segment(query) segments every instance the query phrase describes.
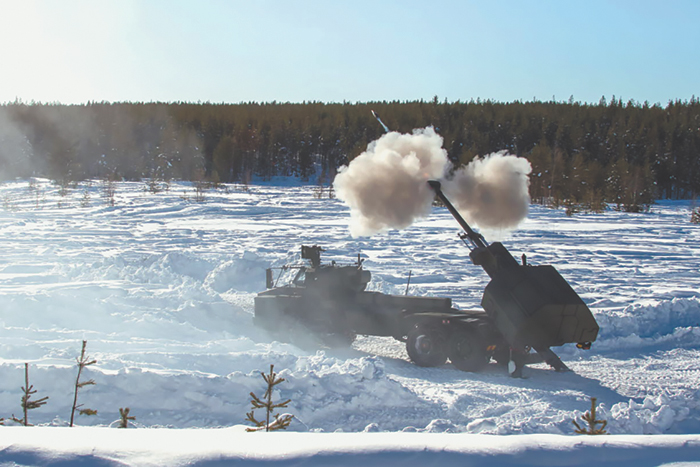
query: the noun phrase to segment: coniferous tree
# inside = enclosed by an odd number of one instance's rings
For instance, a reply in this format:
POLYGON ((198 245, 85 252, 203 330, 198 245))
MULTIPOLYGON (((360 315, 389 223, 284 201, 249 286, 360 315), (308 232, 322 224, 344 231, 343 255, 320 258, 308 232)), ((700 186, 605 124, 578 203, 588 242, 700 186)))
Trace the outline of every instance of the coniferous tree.
POLYGON ((28 364, 26 362, 24 366, 25 378, 25 386, 21 387, 23 394, 21 400, 21 405, 23 412, 23 419, 18 419, 13 416, 12 420, 25 426, 32 426, 28 421, 28 411, 34 409, 38 408, 46 404, 49 398, 48 396, 35 400, 31 400, 32 395, 36 394, 37 390, 33 389, 33 385, 29 384, 28 364))
POLYGON ((118 428, 128 428, 128 425, 129 421, 135 421, 135 416, 131 416, 129 415, 130 411, 130 408, 126 407, 127 408, 119 408, 120 420, 118 428))
POLYGON ((576 428, 575 432, 579 434, 598 435, 606 433, 605 428, 607 424, 607 420, 598 420, 596 417, 596 398, 591 398, 591 408, 590 412, 586 412, 581 418, 588 424, 588 428, 582 428, 574 419, 573 422, 576 428), (602 425, 599 428, 598 425, 602 425))
POLYGON ((275 386, 285 381, 284 377, 279 379, 273 369, 275 365, 270 365, 270 374, 260 373, 267 385, 266 391, 261 399, 252 392, 250 393, 252 406, 253 410, 247 414, 246 420, 252 422, 256 428, 248 428, 247 431, 274 431, 287 428, 293 419, 293 415, 287 414, 280 415, 278 414, 273 414, 274 410, 280 408, 286 408, 291 400, 273 403, 272 398, 275 386), (254 415, 255 409, 265 409, 265 418, 262 420, 257 420, 254 415), (273 415, 275 420, 270 420, 273 415))
POLYGON ((81 353, 80 357, 76 358, 78 369, 78 371, 74 387, 74 395, 69 426, 73 428, 75 411, 79 409, 79 414, 84 415, 96 415, 98 411, 87 408, 80 409, 83 405, 77 403, 78 397, 78 391, 83 387, 96 384, 94 380, 90 379, 86 381, 81 381, 82 372, 86 367, 97 363, 96 359, 91 360, 86 353, 86 347, 87 341, 83 339, 81 353))

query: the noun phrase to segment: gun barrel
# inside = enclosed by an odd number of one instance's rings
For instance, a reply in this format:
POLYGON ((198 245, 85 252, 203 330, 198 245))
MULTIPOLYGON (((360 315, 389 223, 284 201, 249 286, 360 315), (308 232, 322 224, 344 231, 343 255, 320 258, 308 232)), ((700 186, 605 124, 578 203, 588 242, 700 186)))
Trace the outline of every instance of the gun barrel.
POLYGON ((441 189, 441 183, 437 180, 429 180, 428 183, 438 197, 461 226, 474 247, 486 248, 488 245, 482 236, 473 230, 459 213, 449 200, 444 194, 441 189))

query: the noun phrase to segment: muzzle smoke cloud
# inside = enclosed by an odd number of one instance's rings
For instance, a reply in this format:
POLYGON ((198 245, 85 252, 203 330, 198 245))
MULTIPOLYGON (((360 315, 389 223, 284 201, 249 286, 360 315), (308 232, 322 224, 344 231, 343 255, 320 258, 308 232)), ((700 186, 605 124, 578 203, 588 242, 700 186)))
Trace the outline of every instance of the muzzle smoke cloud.
POLYGON ((526 159, 500 152, 476 159, 467 166, 458 170, 452 177, 446 179, 452 167, 442 146, 443 138, 436 133, 432 127, 414 130, 413 134, 388 133, 368 145, 367 150, 358 156, 347 166, 341 168, 334 181, 334 187, 338 197, 351 207, 350 233, 353 237, 368 236, 385 230, 406 228, 417 220, 428 216, 431 210, 434 194, 426 182, 431 179, 442 179, 444 192, 468 222, 485 229, 512 229, 526 216, 530 200, 528 190, 531 167, 526 159))
POLYGON ((426 181, 432 178, 442 178, 449 165, 446 151, 442 148, 443 138, 436 133, 432 127, 415 130, 412 135, 389 131, 377 140, 369 144, 367 150, 352 160, 348 166, 341 168, 334 181, 334 188, 339 198, 349 205, 351 212, 350 232, 353 237, 370 235, 390 228, 399 229, 407 227, 417 219, 427 216, 430 212, 433 194, 426 181))
POLYGON ((508 154, 505 150, 472 160, 467 166, 458 170, 452 179, 444 183, 443 191, 467 222, 484 229, 494 230, 499 229, 514 229, 527 215, 530 201, 528 175, 531 171, 531 165, 527 159, 508 154))

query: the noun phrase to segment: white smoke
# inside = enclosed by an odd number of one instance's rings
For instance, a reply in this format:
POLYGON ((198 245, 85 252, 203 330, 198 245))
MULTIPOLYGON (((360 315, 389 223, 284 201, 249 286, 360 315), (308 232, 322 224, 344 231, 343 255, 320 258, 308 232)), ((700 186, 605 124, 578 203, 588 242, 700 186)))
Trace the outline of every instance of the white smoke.
POLYGON ((348 166, 341 167, 333 183, 338 198, 344 201, 351 208, 350 232, 353 237, 370 235, 390 228, 399 229, 407 227, 419 218, 425 217, 429 214, 434 195, 426 182, 430 179, 443 177, 450 165, 446 151, 442 148, 443 138, 436 133, 432 127, 415 130, 412 135, 390 132, 385 134, 377 140, 369 144, 367 150, 352 160, 348 166))
POLYGON ((444 193, 469 224, 485 229, 514 229, 527 215, 530 202, 529 191, 529 176, 532 167, 527 159, 508 154, 505 150, 480 158, 476 158, 467 165, 457 171, 452 179, 444 184, 444 193))
POLYGON ((9 109, 5 106, 0 106, 0 180, 6 180, 15 177, 25 177, 31 175, 34 169, 38 168, 32 159, 33 150, 20 124, 16 122, 9 109))
POLYGON ((453 177, 444 180, 452 167, 442 146, 443 138, 436 133, 432 127, 414 130, 413 134, 388 133, 368 145, 367 150, 352 160, 348 166, 341 167, 333 183, 337 196, 350 207, 350 232, 353 237, 368 236, 385 230, 406 228, 417 220, 429 216, 435 194, 426 182, 431 179, 441 179, 444 192, 468 222, 485 229, 512 229, 526 217, 530 200, 528 190, 531 165, 526 159, 510 155, 503 151, 476 159, 466 166, 456 171, 453 177))

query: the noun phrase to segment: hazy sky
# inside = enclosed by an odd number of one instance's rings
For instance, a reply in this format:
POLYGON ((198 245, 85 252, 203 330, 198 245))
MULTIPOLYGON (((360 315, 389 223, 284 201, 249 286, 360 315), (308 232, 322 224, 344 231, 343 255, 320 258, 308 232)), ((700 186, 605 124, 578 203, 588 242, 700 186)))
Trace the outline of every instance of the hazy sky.
POLYGON ((196 0, 0 0, 0 103, 15 100, 72 103, 91 101, 206 101, 217 102, 314 100, 328 102, 384 100, 446 99, 467 101, 478 98, 509 102, 515 100, 567 100, 572 94, 577 101, 596 102, 603 96, 665 104, 670 100, 700 97, 700 0, 616 1, 584 0, 196 0))

